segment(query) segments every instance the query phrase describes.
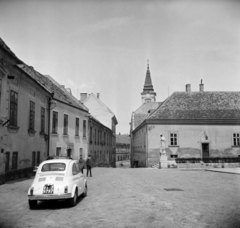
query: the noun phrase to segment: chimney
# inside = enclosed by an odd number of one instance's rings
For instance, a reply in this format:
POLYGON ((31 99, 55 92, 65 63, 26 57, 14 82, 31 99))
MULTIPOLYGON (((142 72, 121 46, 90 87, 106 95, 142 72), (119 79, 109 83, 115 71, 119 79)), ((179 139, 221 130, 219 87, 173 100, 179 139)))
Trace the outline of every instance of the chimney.
POLYGON ((100 99, 100 95, 101 94, 97 93, 97 98, 100 99))
POLYGON ((201 80, 201 84, 199 84, 199 90, 200 92, 204 92, 204 84, 202 84, 202 78, 201 80))
POLYGON ((186 84, 186 92, 191 92, 191 84, 186 84))
POLYGON ((80 101, 83 102, 87 97, 87 93, 80 93, 80 101))

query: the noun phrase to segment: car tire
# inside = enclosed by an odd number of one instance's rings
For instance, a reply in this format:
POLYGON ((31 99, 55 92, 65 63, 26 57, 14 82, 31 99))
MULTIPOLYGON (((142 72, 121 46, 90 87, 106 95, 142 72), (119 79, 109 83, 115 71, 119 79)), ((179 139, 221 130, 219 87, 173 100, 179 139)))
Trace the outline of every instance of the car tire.
POLYGON ((83 193, 83 197, 86 197, 87 195, 87 189, 88 191, 87 186, 87 185, 86 183, 84 189, 83 193))
POLYGON ((69 200, 70 206, 73 207, 76 205, 78 196, 78 191, 76 188, 74 195, 74 197, 69 200))
POLYGON ((29 204, 29 208, 31 209, 35 209, 37 206, 37 200, 28 200, 29 204))

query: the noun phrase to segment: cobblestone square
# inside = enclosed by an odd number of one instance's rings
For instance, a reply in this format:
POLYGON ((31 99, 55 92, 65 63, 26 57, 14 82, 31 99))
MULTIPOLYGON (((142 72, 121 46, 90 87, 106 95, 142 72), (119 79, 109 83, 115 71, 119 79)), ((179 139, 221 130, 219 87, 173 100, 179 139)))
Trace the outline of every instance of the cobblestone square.
POLYGON ((195 227, 236 228, 240 227, 240 175, 202 171, 184 171, 177 169, 168 169, 164 170, 143 168, 136 168, 134 169, 122 167, 124 168, 93 168, 93 177, 88 177, 88 196, 85 198, 79 198, 78 204, 71 209, 65 201, 43 202, 39 202, 37 210, 30 210, 28 206, 27 197, 27 191, 33 179, 10 182, 0 186, 0 227, 5 228, 46 227, 50 228, 55 227, 90 227, 115 227, 119 228, 150 227, 195 227))

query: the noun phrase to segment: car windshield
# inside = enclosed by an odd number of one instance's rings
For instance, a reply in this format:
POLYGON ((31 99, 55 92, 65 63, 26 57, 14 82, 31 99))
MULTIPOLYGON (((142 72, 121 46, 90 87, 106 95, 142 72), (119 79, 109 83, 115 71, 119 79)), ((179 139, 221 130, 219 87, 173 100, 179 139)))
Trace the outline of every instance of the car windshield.
POLYGON ((57 171, 64 171, 66 167, 66 164, 64 163, 47 163, 42 166, 42 170, 41 170, 42 172, 57 171))

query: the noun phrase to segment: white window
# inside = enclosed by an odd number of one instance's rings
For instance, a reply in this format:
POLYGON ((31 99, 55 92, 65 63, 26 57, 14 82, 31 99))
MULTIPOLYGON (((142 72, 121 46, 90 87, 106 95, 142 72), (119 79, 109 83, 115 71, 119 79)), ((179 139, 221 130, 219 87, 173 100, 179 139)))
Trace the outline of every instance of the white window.
POLYGON ((178 134, 176 133, 171 132, 169 135, 170 146, 178 146, 178 134))
POLYGON ((240 133, 233 133, 233 146, 240 146, 240 133))

